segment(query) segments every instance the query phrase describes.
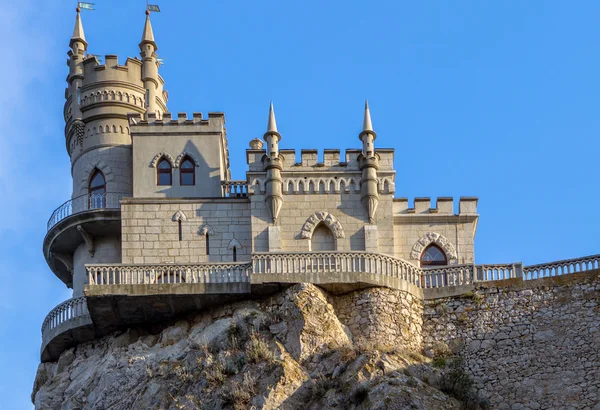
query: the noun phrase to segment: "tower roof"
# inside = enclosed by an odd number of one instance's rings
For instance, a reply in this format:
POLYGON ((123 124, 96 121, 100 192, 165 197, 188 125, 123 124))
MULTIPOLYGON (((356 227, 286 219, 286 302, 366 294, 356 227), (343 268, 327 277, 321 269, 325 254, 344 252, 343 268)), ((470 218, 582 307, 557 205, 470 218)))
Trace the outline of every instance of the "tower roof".
POLYGON ((277 126, 274 111, 273 103, 271 101, 270 106, 268 123, 268 127, 267 131, 268 133, 273 132, 278 133, 277 126))
POLYGON ((366 131, 373 131, 372 123, 371 118, 370 111, 368 103, 368 99, 365 102, 365 108, 363 126, 363 132, 366 131))
POLYGON ((85 36, 83 27, 80 15, 80 10, 81 9, 77 8, 76 20, 72 37, 70 41, 70 47, 72 47, 74 42, 78 41, 83 43, 85 48, 86 46, 87 48, 87 43, 85 39, 85 36))
POLYGON ((140 45, 140 49, 144 44, 149 43, 153 45, 155 50, 159 50, 155 42, 154 37, 153 31, 150 19, 150 14, 147 10, 146 15, 145 25, 144 28, 141 42, 140 45))

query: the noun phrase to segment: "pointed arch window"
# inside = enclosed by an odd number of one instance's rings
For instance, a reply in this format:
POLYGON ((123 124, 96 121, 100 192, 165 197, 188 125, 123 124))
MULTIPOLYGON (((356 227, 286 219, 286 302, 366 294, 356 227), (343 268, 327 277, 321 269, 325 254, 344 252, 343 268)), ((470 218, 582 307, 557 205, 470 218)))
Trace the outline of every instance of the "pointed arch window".
POLYGON ((425 250, 422 254, 420 262, 421 262, 421 266, 442 266, 447 265, 447 257, 443 250, 435 244, 430 244, 425 250))
POLYGON ((186 155, 181 163, 180 168, 180 185, 185 186, 191 186, 195 185, 195 166, 192 160, 186 155))
POLYGON ((172 185, 172 167, 168 160, 162 158, 158 164, 157 169, 157 185, 168 186, 172 185))
POLYGON ((106 180, 103 174, 100 170, 96 169, 93 173, 89 181, 88 188, 88 206, 90 209, 101 208, 105 208, 106 194, 106 180))

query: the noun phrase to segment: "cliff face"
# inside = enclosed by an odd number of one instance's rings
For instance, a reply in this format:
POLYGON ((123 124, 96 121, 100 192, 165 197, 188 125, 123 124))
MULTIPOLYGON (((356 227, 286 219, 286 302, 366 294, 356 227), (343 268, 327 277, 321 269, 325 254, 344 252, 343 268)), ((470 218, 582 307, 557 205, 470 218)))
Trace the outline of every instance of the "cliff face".
POLYGON ((312 285, 295 285, 274 297, 231 304, 184 318, 154 335, 138 327, 80 345, 63 353, 57 362, 40 364, 31 397, 37 409, 216 409, 227 408, 296 409, 300 408, 379 409, 458 409, 462 404, 430 385, 445 386, 443 372, 430 365, 428 360, 416 352, 418 343, 402 337, 403 331, 411 322, 412 311, 420 313, 421 306, 404 293, 383 288, 373 288, 335 297, 312 285), (378 320, 375 331, 365 332, 374 321, 369 312, 376 312, 379 298, 386 300, 381 306, 391 317, 394 306, 405 313, 405 321, 385 324, 378 320), (347 315, 349 302, 371 306, 356 317, 347 315), (389 335, 397 333, 397 346, 391 346, 389 335))

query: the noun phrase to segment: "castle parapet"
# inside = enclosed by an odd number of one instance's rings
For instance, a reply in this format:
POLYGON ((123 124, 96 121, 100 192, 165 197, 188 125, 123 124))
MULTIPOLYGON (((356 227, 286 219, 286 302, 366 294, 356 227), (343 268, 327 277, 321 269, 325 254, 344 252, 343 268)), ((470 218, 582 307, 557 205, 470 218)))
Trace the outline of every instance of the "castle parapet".
POLYGON ((439 197, 433 202, 431 197, 416 197, 414 200, 414 207, 409 207, 409 198, 394 198, 394 215, 417 215, 430 214, 443 216, 453 215, 477 216, 477 206, 478 198, 474 197, 460 197, 458 204, 458 213, 455 213, 455 200, 451 197, 439 197))

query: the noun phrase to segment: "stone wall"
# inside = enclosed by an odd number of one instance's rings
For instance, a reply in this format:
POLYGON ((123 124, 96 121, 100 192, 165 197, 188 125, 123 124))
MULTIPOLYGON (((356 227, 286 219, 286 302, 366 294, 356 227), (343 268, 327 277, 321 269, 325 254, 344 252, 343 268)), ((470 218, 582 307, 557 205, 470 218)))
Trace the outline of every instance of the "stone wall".
POLYGON ((341 322, 348 326, 354 338, 355 345, 369 345, 373 348, 396 348, 401 350, 420 351, 422 344, 422 319, 423 307, 422 302, 407 292, 380 287, 360 290, 344 295, 335 297, 333 303, 337 314, 341 322))
POLYGON ((543 409, 558 408, 599 409, 600 398, 600 275, 596 272, 529 281, 515 280, 492 282, 479 286, 475 291, 463 296, 425 301, 423 336, 425 351, 433 352, 442 350, 445 344, 465 358, 468 369, 473 375, 480 395, 488 398, 492 408, 505 409, 543 409))
POLYGON ((249 201, 245 199, 233 199, 229 198, 188 200, 158 199, 127 199, 122 202, 122 235, 123 263, 189 263, 212 262, 231 262, 233 258, 232 247, 236 247, 237 261, 250 261, 251 246, 249 201), (182 236, 180 241, 178 219, 181 219, 182 236), (206 237, 208 233, 209 253, 207 256, 206 237))

